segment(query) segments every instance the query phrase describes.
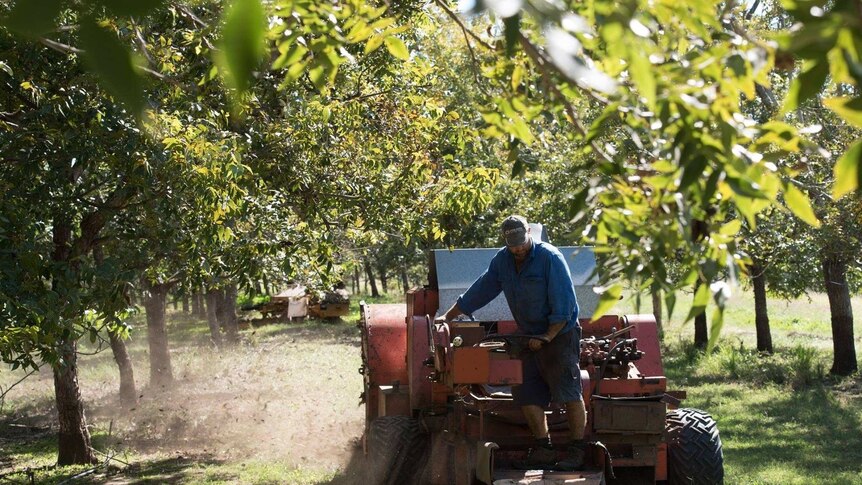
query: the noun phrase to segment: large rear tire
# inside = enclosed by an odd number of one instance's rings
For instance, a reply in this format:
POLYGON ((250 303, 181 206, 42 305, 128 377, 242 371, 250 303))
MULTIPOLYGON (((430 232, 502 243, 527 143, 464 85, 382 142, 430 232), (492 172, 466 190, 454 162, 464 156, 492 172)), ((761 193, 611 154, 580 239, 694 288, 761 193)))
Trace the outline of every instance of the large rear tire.
POLYGON ((666 427, 668 451, 668 473, 669 485, 722 485, 724 476, 722 444, 719 435, 717 424, 710 415, 700 410, 684 408, 671 411, 667 414, 666 427))
POLYGON ((422 433, 417 420, 406 416, 384 416, 373 420, 370 426, 367 439, 368 451, 367 474, 368 481, 367 485, 394 485, 412 483, 421 483, 427 458, 428 444, 429 439, 427 434, 422 433))

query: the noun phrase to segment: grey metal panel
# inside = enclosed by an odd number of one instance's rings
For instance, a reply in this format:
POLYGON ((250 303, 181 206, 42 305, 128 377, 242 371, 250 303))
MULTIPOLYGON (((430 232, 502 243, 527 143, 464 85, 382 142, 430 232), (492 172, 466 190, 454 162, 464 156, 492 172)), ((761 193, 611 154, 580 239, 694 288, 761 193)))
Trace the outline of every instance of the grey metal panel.
MULTIPOLYGON (((460 295, 485 271, 494 255, 498 252, 499 248, 480 248, 477 249, 434 250, 440 303, 438 314, 442 314, 452 306, 460 295)), ((599 296, 592 290, 597 278, 591 276, 596 264, 595 255, 591 247, 560 247, 559 249, 566 259, 571 273, 580 310, 579 317, 591 317, 598 303, 599 296)), ((474 314, 475 319, 483 321, 513 320, 504 296, 502 294, 474 314)))

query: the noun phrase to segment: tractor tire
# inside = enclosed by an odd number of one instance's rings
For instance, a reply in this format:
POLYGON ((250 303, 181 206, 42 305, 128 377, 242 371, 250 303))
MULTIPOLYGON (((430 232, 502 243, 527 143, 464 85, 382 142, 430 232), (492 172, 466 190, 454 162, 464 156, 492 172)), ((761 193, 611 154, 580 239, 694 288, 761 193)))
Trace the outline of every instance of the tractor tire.
POLYGON ((418 421, 406 416, 385 416, 372 420, 367 436, 368 456, 366 472, 367 481, 365 485, 395 485, 413 483, 421 483, 428 454, 428 435, 421 432, 418 421))
POLYGON ((722 485, 724 479, 722 446, 716 422, 710 415, 697 409, 684 408, 668 412, 666 418, 668 469, 668 485, 722 485))

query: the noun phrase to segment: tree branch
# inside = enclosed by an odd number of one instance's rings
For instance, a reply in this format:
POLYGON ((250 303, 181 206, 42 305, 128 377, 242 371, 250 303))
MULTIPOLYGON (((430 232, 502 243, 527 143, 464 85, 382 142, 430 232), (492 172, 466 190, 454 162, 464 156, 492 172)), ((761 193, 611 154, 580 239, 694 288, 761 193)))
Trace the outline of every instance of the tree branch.
POLYGON ((470 36, 477 42, 484 47, 495 52, 496 49, 481 38, 476 34, 466 27, 456 13, 455 13, 441 0, 434 0, 437 5, 451 18, 452 18, 463 31, 465 36, 470 36))
MULTIPOLYGON (((525 52, 541 70, 543 77, 546 81, 546 85, 552 94, 560 99, 568 116, 572 119, 573 124, 580 135, 586 137, 588 132, 579 119, 575 110, 571 103, 560 90, 551 77, 549 65, 552 65, 536 48, 527 38, 520 34, 520 43, 525 52)), ((589 142, 590 145, 595 152, 608 163, 616 164, 612 157, 608 154, 594 140, 589 142)), ((603 104, 607 104, 607 100, 596 97, 588 90, 584 90, 603 104)))

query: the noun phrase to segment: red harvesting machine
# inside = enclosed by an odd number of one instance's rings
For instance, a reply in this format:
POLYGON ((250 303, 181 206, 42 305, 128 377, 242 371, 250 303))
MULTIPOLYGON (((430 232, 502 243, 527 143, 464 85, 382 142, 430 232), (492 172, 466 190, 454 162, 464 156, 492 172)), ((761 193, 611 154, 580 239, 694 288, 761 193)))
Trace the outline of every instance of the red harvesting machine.
MULTIPOLYGON (((433 317, 440 308, 440 290, 428 287, 408 291, 405 304, 361 305, 362 365, 366 411, 366 431, 363 440, 368 484, 438 484, 455 485, 481 483, 492 485, 579 483, 584 484, 622 483, 723 484, 723 457, 716 422, 703 411, 678 407, 686 392, 667 390, 656 323, 652 315, 605 316, 581 319, 582 333, 580 363, 583 395, 588 413, 586 439, 589 444, 585 469, 576 471, 517 469, 535 441, 519 408, 513 404, 509 387, 521 383, 521 363, 513 349, 522 346, 513 320, 434 322, 433 317)), ((565 444, 568 434, 564 406, 552 407, 546 413, 553 443, 565 444)), ((566 453, 561 445, 560 458, 566 453)))

